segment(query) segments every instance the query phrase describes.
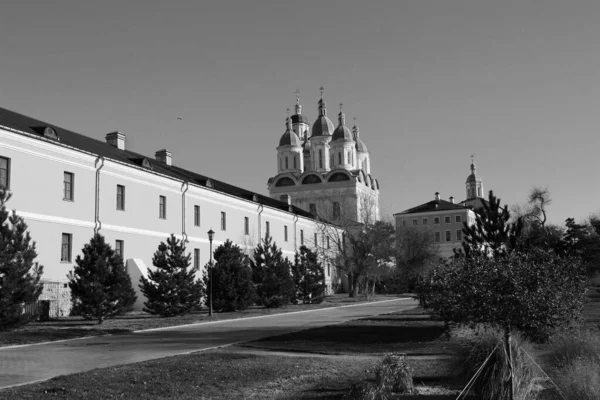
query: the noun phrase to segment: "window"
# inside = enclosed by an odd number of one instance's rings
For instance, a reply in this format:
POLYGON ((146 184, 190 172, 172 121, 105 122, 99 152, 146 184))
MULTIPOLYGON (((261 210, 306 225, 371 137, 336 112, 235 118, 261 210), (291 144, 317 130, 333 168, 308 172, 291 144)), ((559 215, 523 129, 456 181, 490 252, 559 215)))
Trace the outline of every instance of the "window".
POLYGON ((164 219, 166 219, 166 197, 164 196, 159 196, 159 218, 164 219))
POLYGON ((316 233, 314 233, 314 244, 316 248, 318 245, 318 234, 316 233))
POLYGON ((427 218, 423 218, 422 220, 422 224, 425 225, 429 224, 428 223, 428 219, 427 218))
POLYGON ((462 239, 462 232, 461 230, 457 230, 456 233, 456 239, 457 241, 461 241, 462 239))
POLYGON ((116 240, 115 245, 115 253, 118 255, 123 259, 124 259, 124 241, 122 240, 116 240))
POLYGON ((61 261, 64 262, 71 262, 72 237, 72 234, 67 233, 63 233, 62 235, 61 256, 61 261))
POLYGON ((343 164, 342 161, 342 153, 340 153, 342 152, 338 153, 338 164, 343 164))
POLYGON ((450 242, 452 240, 451 237, 451 231, 445 231, 445 238, 447 242, 450 242))
POLYGON ((440 219, 439 217, 435 217, 434 220, 434 224, 440 224, 440 219))
POLYGON ((265 223, 265 237, 270 237, 270 223, 271 222, 267 221, 265 223))
POLYGON ((328 236, 326 239, 327 245, 327 249, 330 249, 330 239, 328 236))
POLYGON ((4 157, 0 157, 0 187, 9 188, 10 180, 10 159, 4 157))
POLYGON ((322 149, 319 149, 319 168, 323 168, 323 154, 322 149))
POLYGON ((285 169, 289 169, 289 165, 288 158, 287 156, 285 159, 285 169))
POLYGON ((413 219, 413 225, 418 225, 418 219, 413 219))
POLYGON ((194 250, 194 269, 196 270, 200 269, 200 249, 196 248, 194 250))
POLYGON ((318 214, 317 213, 317 211, 316 204, 312 203, 310 204, 309 205, 309 212, 314 215, 318 214))
POLYGON ((304 245, 304 231, 302 230, 300 230, 300 241, 301 245, 304 245))
POLYGON ((461 217, 462 216, 458 215, 456 216, 455 217, 455 222, 460 223, 461 221, 461 217))
POLYGON ((340 217, 341 210, 340 209, 340 203, 338 202, 333 202, 333 218, 334 220, 338 220, 340 217))
POLYGON ((200 206, 198 205, 194 205, 194 225, 196 226, 200 226, 201 224, 200 210, 200 206))
POLYGON ((481 188, 482 187, 478 187, 477 189, 478 195, 478 197, 482 197, 481 188))
POLYGON ((69 172, 64 172, 64 180, 63 185, 64 191, 63 200, 67 200, 72 201, 74 200, 74 191, 73 193, 74 185, 74 174, 69 172))
POLYGON ((284 226, 284 241, 287 242, 288 240, 288 227, 286 226, 284 226))
POLYGON ((245 235, 249 235, 249 219, 248 217, 244 217, 244 233, 245 235))
POLYGON ((447 224, 451 223, 451 217, 449 216, 445 216, 444 218, 445 224, 447 224))
POLYGON ((435 232, 435 242, 440 242, 440 232, 435 232))
POLYGON ((297 168, 296 159, 296 155, 294 155, 293 158, 293 168, 295 169, 297 168))
POLYGON ((224 231, 226 230, 226 214, 225 212, 221 212, 221 230, 224 231))
POLYGON ((117 185, 116 202, 116 209, 119 210, 125 210, 125 186, 121 185, 117 185))

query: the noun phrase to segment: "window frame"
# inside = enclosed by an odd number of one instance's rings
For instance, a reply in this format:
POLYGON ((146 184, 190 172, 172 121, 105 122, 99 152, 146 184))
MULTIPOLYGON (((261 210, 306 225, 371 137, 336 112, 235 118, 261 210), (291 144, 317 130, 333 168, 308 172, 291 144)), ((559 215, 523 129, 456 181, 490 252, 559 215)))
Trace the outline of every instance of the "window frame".
POLYGON ((227 216, 226 218, 226 213, 225 211, 221 211, 221 231, 226 231, 227 225, 227 220, 226 222, 227 216))
POLYGON ((440 224, 440 217, 434 217, 434 225, 436 224, 440 224))
POLYGON ((244 217, 244 235, 249 235, 249 217, 244 217))
POLYGON ((462 241, 462 230, 458 229, 460 230, 456 230, 456 240, 458 241, 462 241))
POLYGON ((116 239, 115 242, 115 254, 119 255, 124 261, 124 240, 118 239, 116 239))
POLYGON ((125 211, 126 191, 125 186, 123 185, 117 184, 116 195, 116 210, 121 211, 125 211), (119 191, 120 188, 122 188, 122 192, 120 194, 119 191))
POLYGON ((457 223, 461 223, 462 221, 462 217, 460 215, 456 215, 455 218, 455 222, 457 223))
POLYGON ((200 249, 198 248, 194 248, 194 267, 192 267, 196 270, 199 270, 200 268, 200 249))
POLYGON ((437 232, 434 232, 434 240, 436 243, 440 243, 441 241, 441 233, 439 231, 435 231, 437 232))
POLYGON ((201 214, 200 216, 201 210, 199 205, 194 205, 194 226, 199 227, 201 226, 201 214))
POLYGON ((74 201, 74 184, 75 174, 71 172, 67 171, 64 171, 63 176, 63 200, 66 201, 74 201), (70 182, 66 181, 68 176, 70 178, 70 182))
POLYGON ((415 218, 411 221, 413 222, 413 226, 417 226, 418 224, 418 218, 415 218))
POLYGON ((265 221, 265 238, 271 237, 270 236, 270 221, 265 221))
POLYGON ((61 238, 61 263, 71 263, 72 261, 72 234, 63 232, 61 238), (66 251, 66 258, 65 255, 65 245, 67 246, 66 251), (67 239, 66 244, 65 242, 65 238, 67 239))
POLYGON ((159 195, 159 219, 167 219, 167 200, 166 196, 162 195, 159 195))
POLYGON ((422 225, 428 225, 428 218, 422 218, 422 225))
POLYGON ((452 241, 452 237, 451 232, 450 230, 446 230, 445 233, 445 240, 446 242, 450 242, 452 241))
POLYGON ((288 226, 286 225, 284 225, 284 241, 287 242, 288 242, 288 226))
POLYGON ((0 168, 0 187, 3 187, 10 190, 10 181, 11 163, 11 159, 7 157, 1 156, 0 155, 0 160, 2 160, 6 161, 6 169, 2 168, 0 168), (2 182, 2 171, 6 171, 5 174, 6 174, 5 178, 6 184, 3 186, 1 182, 2 182))
POLYGON ((444 219, 444 224, 451 224, 452 222, 451 216, 445 216, 444 219))
POLYGON ((302 228, 300 231, 300 244, 303 245, 304 245, 304 231, 302 228))

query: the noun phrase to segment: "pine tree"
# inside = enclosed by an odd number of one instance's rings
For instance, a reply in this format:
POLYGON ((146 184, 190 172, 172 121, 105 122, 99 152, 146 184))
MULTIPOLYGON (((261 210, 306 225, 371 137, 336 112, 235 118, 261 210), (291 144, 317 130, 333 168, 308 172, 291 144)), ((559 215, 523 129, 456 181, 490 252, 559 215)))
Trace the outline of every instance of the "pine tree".
POLYGON ((294 263, 292 267, 292 271, 295 288, 295 293, 298 301, 304 304, 317 303, 322 302, 325 292, 325 283, 324 285, 325 276, 323 267, 319 261, 317 254, 305 246, 303 244, 295 255, 294 263))
POLYGON ((188 313, 194 309, 200 307, 200 302, 205 293, 204 285, 200 279, 196 279, 194 269, 188 269, 191 261, 191 254, 185 254, 185 244, 172 235, 167 239, 167 243, 161 242, 153 257, 154 270, 148 268, 148 278, 141 277, 139 287, 148 300, 144 304, 144 311, 165 317, 169 317, 188 313))
POLYGON ((129 276, 126 270, 121 257, 117 255, 101 234, 95 234, 90 241, 82 249, 83 257, 77 255, 75 269, 69 272, 68 276, 73 306, 73 311, 87 319, 97 319, 98 324, 102 324, 103 320, 117 316, 130 311, 137 298, 129 276))
POLYGON ((468 225, 467 221, 463 221, 463 235, 464 239, 461 252, 460 250, 455 254, 460 255, 464 254, 468 255, 483 254, 499 257, 518 247, 519 239, 523 226, 523 220, 519 219, 513 223, 510 222, 510 213, 507 206, 500 207, 500 199, 494 196, 493 191, 489 191, 488 201, 483 203, 483 208, 476 215, 476 223, 473 225, 468 225))
POLYGON ((278 307, 289 304, 294 296, 294 283, 290 272, 291 266, 289 262, 282 257, 282 252, 272 240, 271 237, 267 237, 254 249, 254 258, 251 262, 253 280, 257 288, 257 294, 260 301, 265 307, 270 308, 278 307))
MULTIPOLYGON (((212 275, 213 282, 212 293, 213 309, 218 312, 226 312, 244 310, 248 308, 253 302, 256 296, 254 285, 252 281, 252 273, 249 260, 240 247, 227 240, 226 242, 215 249, 214 256, 215 263, 213 268, 212 275)), ((210 281, 209 264, 205 268, 203 279, 205 287, 209 287, 210 281)), ((209 306, 208 297, 204 303, 209 306)))
POLYGON ((42 290, 40 279, 44 268, 34 261, 37 256, 35 245, 30 236, 23 218, 17 215, 14 209, 11 214, 6 208, 6 203, 11 197, 11 193, 4 188, 0 187, 0 330, 11 329, 28 322, 28 317, 23 314, 23 305, 37 300, 42 290))

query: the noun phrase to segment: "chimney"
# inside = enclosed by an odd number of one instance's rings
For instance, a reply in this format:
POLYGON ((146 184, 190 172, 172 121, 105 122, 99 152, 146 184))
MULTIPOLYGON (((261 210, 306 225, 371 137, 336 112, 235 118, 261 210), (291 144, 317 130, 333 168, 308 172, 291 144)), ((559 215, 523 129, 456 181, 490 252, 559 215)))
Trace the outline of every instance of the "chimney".
POLYGON ((454 197, 452 196, 451 195, 449 199, 452 204, 454 204, 454 197))
POLYGON ((156 160, 164 163, 168 165, 172 165, 172 154, 169 150, 165 149, 163 149, 156 152, 155 155, 156 160))
POLYGON ((125 147, 126 136, 122 133, 118 131, 113 131, 115 132, 108 133, 106 136, 106 142, 111 145, 118 148, 119 149, 124 151, 125 147))
POLYGON ((435 201, 439 201, 440 199, 440 193, 438 192, 435 193, 435 197, 434 199, 435 201))

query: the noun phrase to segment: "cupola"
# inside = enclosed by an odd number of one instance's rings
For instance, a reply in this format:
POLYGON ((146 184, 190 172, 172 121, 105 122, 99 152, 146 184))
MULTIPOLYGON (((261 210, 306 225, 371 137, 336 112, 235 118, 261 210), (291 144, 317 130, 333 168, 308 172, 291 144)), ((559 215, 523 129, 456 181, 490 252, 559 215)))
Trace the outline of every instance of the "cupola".
POLYGON ((334 126, 331 120, 327 116, 326 103, 323 98, 323 93, 324 89, 322 86, 320 89, 321 93, 321 97, 318 103, 318 110, 319 114, 313 126, 312 131, 311 137, 320 136, 331 136, 334 130, 334 126))

